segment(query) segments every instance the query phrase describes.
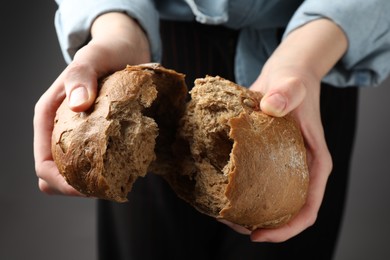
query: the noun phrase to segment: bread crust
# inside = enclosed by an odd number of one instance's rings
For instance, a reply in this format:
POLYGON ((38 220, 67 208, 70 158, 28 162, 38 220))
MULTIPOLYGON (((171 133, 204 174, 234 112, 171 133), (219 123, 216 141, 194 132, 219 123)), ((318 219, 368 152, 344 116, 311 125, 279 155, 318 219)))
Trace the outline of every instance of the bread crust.
POLYGON ((285 224, 298 212, 305 203, 309 179, 306 157, 306 152, 301 133, 297 124, 291 116, 279 118, 269 116, 260 111, 259 105, 261 98, 260 94, 239 86, 220 77, 208 77, 196 80, 194 88, 191 92, 192 98, 188 105, 182 120, 182 126, 179 132, 181 141, 186 140, 191 155, 182 157, 180 171, 166 178, 178 195, 203 213, 216 218, 221 218, 246 227, 250 229, 275 227, 285 224), (230 142, 230 148, 222 145, 230 142))
POLYGON ((293 120, 289 117, 279 118, 270 117, 259 111, 250 113, 244 112, 229 121, 231 130, 229 135, 234 141, 231 157, 233 167, 229 174, 229 181, 225 194, 229 201, 228 206, 221 210, 220 217, 227 219, 235 223, 239 223, 251 229, 281 226, 289 221, 305 203, 309 177, 306 162, 305 148, 297 127, 293 120))
POLYGON ((127 201, 126 197, 136 179, 145 175, 150 164, 156 157, 154 150, 159 128, 151 115, 146 115, 150 109, 159 110, 152 105, 162 95, 172 97, 169 103, 173 108, 171 110, 181 111, 184 107, 187 91, 184 81, 184 75, 164 68, 157 64, 144 64, 137 66, 128 66, 124 69, 106 77, 99 84, 99 91, 97 99, 89 111, 78 113, 72 112, 64 101, 57 111, 52 137, 52 154, 60 172, 69 184, 85 195, 121 202, 127 201))

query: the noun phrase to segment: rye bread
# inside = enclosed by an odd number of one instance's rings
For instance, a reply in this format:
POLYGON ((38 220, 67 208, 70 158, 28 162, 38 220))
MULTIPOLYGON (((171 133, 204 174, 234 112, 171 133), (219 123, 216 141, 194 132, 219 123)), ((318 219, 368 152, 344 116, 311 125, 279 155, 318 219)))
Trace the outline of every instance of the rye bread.
MULTIPOLYGON (((184 109, 187 90, 184 81, 184 75, 164 68, 157 64, 145 64, 138 66, 128 66, 123 70, 116 72, 102 80, 99 85, 99 94, 93 106, 89 111, 78 113, 72 112, 64 101, 57 111, 52 138, 52 154, 60 172, 69 184, 85 195, 121 202, 127 201, 127 195, 136 179, 145 175, 149 166, 156 158, 155 150, 156 142, 165 143, 172 142, 175 136, 176 124, 184 109), (159 129, 159 124, 165 128, 163 130, 159 129)), ((165 153, 161 149, 156 152, 165 153)))
POLYGON ((284 224, 290 220, 305 203, 309 179, 309 175, 306 162, 306 153, 301 133, 295 121, 289 116, 278 118, 269 116, 260 111, 259 106, 261 95, 233 83, 220 77, 208 77, 195 80, 195 86, 191 92, 191 99, 181 120, 177 149, 180 167, 176 172, 172 171, 166 178, 178 195, 196 208, 201 212, 216 218, 225 219, 250 229, 276 227, 284 224))

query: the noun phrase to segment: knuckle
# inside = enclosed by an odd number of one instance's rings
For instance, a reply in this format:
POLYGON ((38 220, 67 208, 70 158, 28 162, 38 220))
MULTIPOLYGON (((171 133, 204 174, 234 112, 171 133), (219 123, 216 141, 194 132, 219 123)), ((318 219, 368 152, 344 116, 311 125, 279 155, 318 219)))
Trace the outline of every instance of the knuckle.
POLYGON ((331 156, 328 152, 327 158, 323 161, 325 161, 325 170, 328 172, 329 176, 332 172, 333 166, 333 161, 331 156))
POLYGON ((292 76, 287 79, 288 86, 289 85, 293 87, 302 87, 304 86, 304 82, 301 77, 296 76, 292 76))
POLYGON ((36 163, 35 166, 35 171, 37 176, 40 180, 43 179, 44 173, 44 167, 40 164, 36 163))
POLYGON ((49 195, 53 194, 53 191, 46 181, 42 180, 44 179, 39 179, 38 186, 40 191, 44 193, 49 195))
POLYGON ((82 79, 84 75, 91 74, 94 70, 90 63, 88 63, 84 61, 76 61, 77 60, 74 61, 68 65, 64 72, 64 75, 65 81, 72 81, 82 79))
POLYGON ((66 75, 78 74, 79 72, 87 69, 88 67, 88 65, 82 62, 74 61, 71 63, 70 63, 66 70, 66 75))
POLYGON ((292 77, 291 77, 286 80, 286 88, 287 86, 286 92, 291 95, 297 95, 298 92, 299 96, 304 96, 306 93, 306 89, 304 80, 300 77, 296 76, 292 77))
POLYGON ((306 226, 309 227, 313 226, 315 223, 317 219, 317 214, 314 214, 312 215, 307 219, 306 226))
MULTIPOLYGON (((78 80, 80 79, 82 74, 88 69, 86 64, 78 62, 74 62, 70 64, 64 72, 64 81, 71 81, 78 80)), ((65 88, 67 85, 68 84, 65 84, 65 88)))
POLYGON ((43 95, 36 103, 34 107, 34 122, 35 122, 37 117, 35 116, 37 115, 42 111, 44 107, 43 100, 43 95))

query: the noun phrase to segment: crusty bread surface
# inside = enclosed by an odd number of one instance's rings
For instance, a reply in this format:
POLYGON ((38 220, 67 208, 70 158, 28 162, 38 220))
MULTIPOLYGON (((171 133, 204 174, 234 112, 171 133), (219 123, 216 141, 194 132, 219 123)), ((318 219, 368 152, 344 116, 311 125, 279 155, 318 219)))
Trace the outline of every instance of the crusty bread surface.
POLYGON ((181 127, 179 133, 179 156, 182 156, 179 171, 166 177, 177 194, 200 211, 216 218, 222 218, 251 229, 280 226, 290 220, 305 203, 309 177, 306 162, 306 155, 302 137, 298 127, 294 120, 289 116, 277 118, 266 115, 260 111, 259 106, 261 95, 239 86, 220 77, 207 77, 203 79, 197 79, 191 93, 191 98, 181 122, 181 127), (189 154, 184 151, 189 150, 189 154))
POLYGON ((171 133, 159 135, 159 128, 155 119, 159 120, 165 116, 169 119, 162 122, 168 129, 175 129, 174 120, 179 117, 184 108, 187 91, 184 81, 184 75, 155 64, 147 64, 139 66, 130 66, 103 79, 100 85, 99 94, 92 108, 88 112, 76 113, 71 111, 64 101, 57 112, 52 138, 52 154, 60 172, 64 176, 68 183, 84 194, 90 196, 122 202, 127 200, 127 195, 136 179, 145 175, 150 164, 156 159, 155 148, 156 141, 164 141, 174 138, 171 133))

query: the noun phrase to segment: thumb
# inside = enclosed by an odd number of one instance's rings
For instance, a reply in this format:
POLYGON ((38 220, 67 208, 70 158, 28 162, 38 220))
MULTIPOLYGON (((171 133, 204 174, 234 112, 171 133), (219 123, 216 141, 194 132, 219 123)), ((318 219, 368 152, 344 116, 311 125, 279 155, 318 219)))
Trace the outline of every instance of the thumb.
POLYGON ((263 112, 272 116, 280 117, 285 115, 289 113, 300 105, 303 101, 306 95, 306 88, 304 84, 300 80, 296 79, 290 79, 285 81, 281 84, 271 88, 266 92, 265 92, 260 104, 261 109, 263 112))
POLYGON ((97 74, 93 70, 86 68, 82 66, 72 67, 71 64, 68 71, 65 75, 64 82, 65 90, 67 98, 68 105, 70 109, 76 112, 81 112, 87 110, 93 103, 96 97, 97 93, 97 74))

